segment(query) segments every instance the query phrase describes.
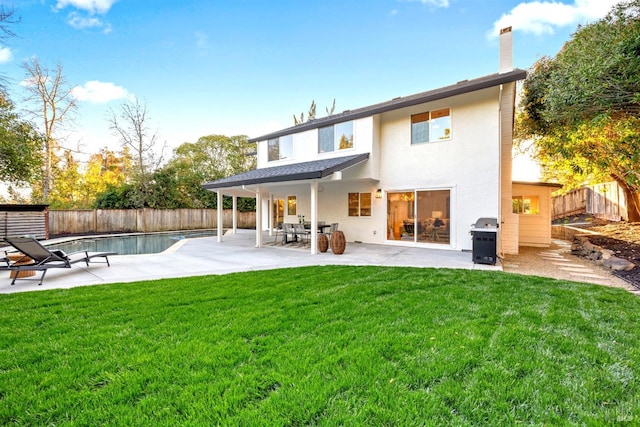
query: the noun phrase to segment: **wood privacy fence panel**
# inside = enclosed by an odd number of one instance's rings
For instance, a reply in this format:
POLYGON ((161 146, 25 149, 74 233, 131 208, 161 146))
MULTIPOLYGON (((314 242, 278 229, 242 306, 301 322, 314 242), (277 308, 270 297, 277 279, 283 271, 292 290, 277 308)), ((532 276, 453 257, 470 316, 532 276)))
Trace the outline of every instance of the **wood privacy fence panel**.
POLYGON ((628 220, 628 213, 626 207, 626 197, 621 187, 615 182, 611 182, 593 185, 592 191, 587 201, 587 213, 597 215, 606 219, 615 221, 628 220))
POLYGON ((587 188, 580 188, 571 191, 563 195, 552 197, 552 219, 556 219, 574 215, 578 215, 586 213, 586 198, 587 188))
POLYGON ((571 191, 564 195, 556 196, 552 198, 552 219, 556 219, 575 215, 586 214, 593 215, 615 221, 628 220, 628 214, 626 208, 626 199, 623 191, 616 182, 609 182, 581 188, 571 191))
POLYGON ((0 238, 9 237, 14 237, 28 235, 34 236, 38 239, 44 239, 48 238, 48 234, 47 213, 46 209, 39 211, 13 211, 0 209, 0 238))
MULTIPOLYGON (((50 235, 122 232, 151 232, 198 229, 211 229, 217 227, 217 211, 213 209, 153 209, 119 210, 67 210, 61 211, 55 210, 49 211, 50 235)), ((238 228, 255 228, 255 212, 238 212, 238 228)), ((224 210, 223 215, 223 228, 232 228, 233 210, 224 210)))

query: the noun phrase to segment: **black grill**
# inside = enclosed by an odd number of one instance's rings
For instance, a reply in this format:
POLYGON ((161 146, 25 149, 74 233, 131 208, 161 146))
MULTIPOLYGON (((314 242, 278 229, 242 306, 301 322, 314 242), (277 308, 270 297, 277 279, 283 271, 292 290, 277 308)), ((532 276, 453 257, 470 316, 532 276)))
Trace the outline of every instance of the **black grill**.
POLYGON ((471 231, 473 242, 472 253, 473 263, 490 264, 495 265, 497 261, 497 230, 498 226, 496 218, 480 218, 471 226, 473 227, 471 231))

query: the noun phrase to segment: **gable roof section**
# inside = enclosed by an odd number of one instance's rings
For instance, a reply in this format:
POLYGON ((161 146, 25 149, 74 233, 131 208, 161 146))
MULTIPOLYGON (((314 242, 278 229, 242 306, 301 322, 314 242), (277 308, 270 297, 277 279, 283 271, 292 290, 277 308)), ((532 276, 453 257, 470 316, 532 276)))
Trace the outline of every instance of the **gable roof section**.
POLYGON ((343 170, 349 167, 365 161, 369 158, 369 153, 364 153, 349 156, 325 159, 300 163, 257 169, 203 184, 203 188, 209 190, 224 188, 239 187, 245 185, 252 185, 256 184, 317 179, 323 178, 329 176, 334 172, 343 170))
POLYGON ((516 69, 506 73, 497 73, 470 80, 464 80, 452 85, 404 97, 399 97, 392 100, 353 110, 349 110, 323 118, 311 120, 302 124, 278 131, 255 138, 249 139, 249 143, 266 140, 334 124, 350 120, 357 119, 411 106, 472 92, 524 79, 527 74, 525 70, 516 69))

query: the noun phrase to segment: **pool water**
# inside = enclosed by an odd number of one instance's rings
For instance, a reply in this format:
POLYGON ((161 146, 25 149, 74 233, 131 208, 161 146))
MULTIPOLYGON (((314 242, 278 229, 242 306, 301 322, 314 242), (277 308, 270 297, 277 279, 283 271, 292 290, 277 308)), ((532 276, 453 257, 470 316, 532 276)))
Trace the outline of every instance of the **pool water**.
POLYGON ((67 253, 71 253, 80 251, 101 252, 115 252, 120 255, 150 254, 162 252, 175 244, 179 241, 186 238, 208 237, 217 236, 216 231, 179 231, 181 232, 138 234, 98 237, 79 237, 76 239, 60 243, 46 245, 48 249, 55 249, 62 250, 67 253))

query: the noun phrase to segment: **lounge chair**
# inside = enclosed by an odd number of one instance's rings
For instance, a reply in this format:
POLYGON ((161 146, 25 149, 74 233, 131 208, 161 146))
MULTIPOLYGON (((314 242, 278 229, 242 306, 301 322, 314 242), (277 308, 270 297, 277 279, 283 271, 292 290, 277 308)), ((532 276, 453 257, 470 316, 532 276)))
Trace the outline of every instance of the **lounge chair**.
POLYGON ((18 259, 11 260, 7 251, 7 257, 0 259, 0 261, 6 265, 0 265, 0 270, 15 272, 11 285, 15 284, 16 279, 20 278, 18 273, 22 271, 42 271, 38 285, 42 285, 46 272, 51 268, 71 268, 72 264, 80 262, 85 262, 88 267, 90 261, 94 258, 104 258, 103 262, 97 261, 100 263, 105 263, 110 266, 108 258, 109 255, 118 255, 114 252, 100 252, 100 253, 84 251, 67 254, 59 250, 50 250, 35 239, 30 237, 14 237, 3 239, 23 255, 18 259))

